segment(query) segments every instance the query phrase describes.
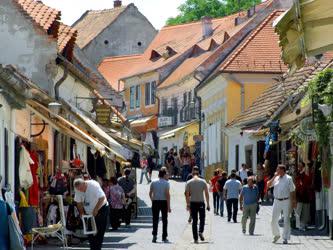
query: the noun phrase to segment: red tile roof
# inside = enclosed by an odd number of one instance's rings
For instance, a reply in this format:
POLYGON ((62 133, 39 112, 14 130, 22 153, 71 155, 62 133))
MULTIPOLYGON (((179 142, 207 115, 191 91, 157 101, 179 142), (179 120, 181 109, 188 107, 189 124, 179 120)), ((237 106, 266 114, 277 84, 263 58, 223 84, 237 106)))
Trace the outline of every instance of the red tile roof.
MULTIPOLYGON (((239 17, 242 18, 246 17, 247 13, 245 10, 243 12, 234 14, 221 18, 212 19, 213 29, 213 35, 205 39, 202 37, 202 21, 185 24, 163 27, 149 46, 143 55, 142 62, 135 67, 125 76, 122 78, 127 78, 155 70, 173 61, 185 52, 189 50, 195 45, 202 46, 203 49, 207 49, 214 42, 219 45, 225 41, 229 37, 235 34, 245 26, 248 21, 247 21, 235 26, 235 18, 239 17), (163 57, 168 48, 177 53, 176 54, 168 58, 163 57), (152 53, 158 56, 155 60, 151 60, 152 53)), ((271 1, 266 1, 256 6, 256 10, 258 11, 271 4, 271 1)))
POLYGON ((85 12, 72 26, 78 30, 78 37, 77 42, 78 46, 82 49, 85 47, 97 36, 106 28, 117 19, 120 14, 125 11, 128 6, 123 6, 111 9, 99 10, 90 10, 85 12))
POLYGON ((328 65, 332 60, 333 54, 326 53, 324 59, 319 62, 308 64, 291 75, 285 75, 283 80, 273 85, 262 93, 254 102, 250 107, 238 116, 231 122, 226 126, 231 127, 244 127, 253 125, 258 123, 262 124, 272 117, 272 115, 280 108, 282 104, 286 102, 291 95, 292 95, 301 87, 307 86, 308 83, 313 79, 315 75, 328 65))
POLYGON ((278 35, 274 32, 273 23, 274 20, 284 12, 282 11, 274 11, 243 43, 242 43, 238 49, 233 52, 221 67, 220 70, 224 72, 262 72, 279 73, 286 72, 288 68, 284 64, 281 59, 281 50, 279 46, 279 39, 278 35))
POLYGON ((74 29, 60 22, 61 12, 57 10, 47 6, 40 1, 32 0, 14 0, 22 11, 32 19, 34 23, 44 30, 47 34, 52 36, 57 39, 58 53, 63 53, 66 47, 66 54, 70 59, 72 56, 77 33, 74 29))
POLYGON ((141 62, 142 55, 127 55, 125 56, 109 57, 104 59, 100 64, 98 68, 98 69, 105 78, 113 88, 114 90, 119 91, 123 91, 124 87, 123 82, 119 82, 122 76, 126 75, 131 69, 131 67, 135 66, 141 62), (118 87, 118 83, 120 84, 118 87))

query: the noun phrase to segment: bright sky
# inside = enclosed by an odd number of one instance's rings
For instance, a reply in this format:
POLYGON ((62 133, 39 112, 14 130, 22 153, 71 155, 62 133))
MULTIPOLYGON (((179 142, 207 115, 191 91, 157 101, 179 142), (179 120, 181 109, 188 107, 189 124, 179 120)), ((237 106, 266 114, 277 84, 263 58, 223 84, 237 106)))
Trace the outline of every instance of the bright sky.
MULTIPOLYGON (((134 3, 138 8, 150 21, 158 30, 163 27, 167 19, 171 16, 176 16, 178 13, 177 7, 186 0, 123 0, 123 4, 127 5, 130 3, 134 3)), ((113 0, 42 0, 45 4, 62 11, 62 21, 66 24, 71 25, 75 21, 87 10, 93 9, 93 10, 113 8, 113 0)))

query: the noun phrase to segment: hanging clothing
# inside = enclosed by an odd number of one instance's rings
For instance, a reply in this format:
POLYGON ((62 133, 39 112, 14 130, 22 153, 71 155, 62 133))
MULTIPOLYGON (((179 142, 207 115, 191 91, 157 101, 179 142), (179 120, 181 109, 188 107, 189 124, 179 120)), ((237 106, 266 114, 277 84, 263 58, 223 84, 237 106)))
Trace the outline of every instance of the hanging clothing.
POLYGON ((6 201, 12 208, 16 208, 15 207, 14 195, 12 191, 6 191, 4 195, 6 201))
POLYGON ((31 206, 38 207, 39 203, 39 187, 37 175, 38 167, 38 162, 39 162, 37 153, 35 151, 31 151, 33 152, 30 152, 30 156, 34 163, 30 165, 31 172, 33 180, 33 184, 29 189, 29 205, 31 206))
MULTIPOLYGON (((0 249, 3 250, 9 250, 9 233, 8 222, 8 218, 7 214, 8 214, 6 202, 1 198, 0 199, 0 241, 0 249)), ((14 211, 13 208, 9 206, 10 207, 10 211, 11 213, 14 211)))
POLYGON ((22 188, 27 189, 33 185, 33 178, 30 167, 30 164, 34 164, 34 162, 31 158, 29 153, 23 145, 21 145, 20 156, 19 170, 20 186, 22 188))

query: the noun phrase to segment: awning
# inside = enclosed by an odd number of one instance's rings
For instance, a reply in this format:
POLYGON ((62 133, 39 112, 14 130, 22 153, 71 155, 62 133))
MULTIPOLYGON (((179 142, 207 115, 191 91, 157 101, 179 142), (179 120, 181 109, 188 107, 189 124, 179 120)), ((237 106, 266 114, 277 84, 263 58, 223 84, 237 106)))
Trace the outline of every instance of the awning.
POLYGON ((164 140, 169 139, 175 137, 176 133, 181 131, 197 123, 197 121, 193 122, 192 122, 183 126, 177 128, 164 133, 159 136, 160 140, 164 140))
POLYGON ((101 143, 73 124, 59 115, 56 114, 41 104, 35 101, 31 100, 26 100, 26 104, 27 108, 33 112, 38 116, 45 121, 52 127, 58 131, 73 138, 93 147, 103 155, 107 154, 106 153, 106 147, 101 143))
POLYGON ((75 114, 77 116, 92 130, 95 135, 104 141, 106 141, 110 148, 109 149, 112 153, 124 160, 127 160, 126 154, 127 155, 126 149, 110 136, 101 128, 97 125, 89 118, 83 114, 80 110, 66 102, 67 106, 68 104, 72 110, 75 114))
POLYGON ((158 119, 157 116, 154 115, 154 116, 145 117, 133 120, 134 121, 130 121, 130 125, 132 129, 133 127, 137 132, 141 133, 145 133, 148 131, 157 130, 158 123, 158 119))
POLYGON ((282 58, 285 63, 289 65, 292 71, 302 67, 305 63, 306 57, 318 55, 333 49, 333 0, 294 0, 294 5, 274 22, 275 31, 280 35, 280 45, 282 48, 282 58))

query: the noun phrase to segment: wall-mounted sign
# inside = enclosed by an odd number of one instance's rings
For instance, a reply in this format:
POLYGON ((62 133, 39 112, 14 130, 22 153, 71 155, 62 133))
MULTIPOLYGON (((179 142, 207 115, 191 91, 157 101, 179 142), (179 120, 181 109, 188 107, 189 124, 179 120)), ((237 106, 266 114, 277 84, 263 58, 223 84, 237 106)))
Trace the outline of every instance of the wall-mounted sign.
POLYGON ((110 106, 103 104, 98 104, 95 106, 96 118, 96 123, 105 126, 110 126, 111 124, 111 120, 110 122, 112 112, 110 106))
POLYGON ((162 117, 158 117, 158 126, 159 128, 163 127, 172 126, 173 124, 173 122, 172 117, 164 116, 160 116, 162 117))

